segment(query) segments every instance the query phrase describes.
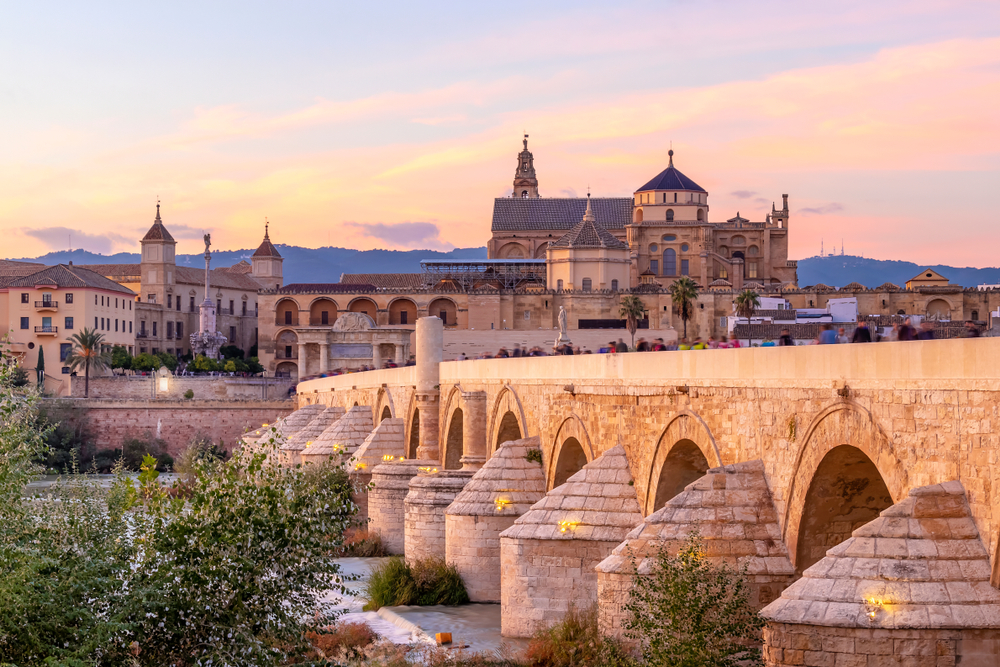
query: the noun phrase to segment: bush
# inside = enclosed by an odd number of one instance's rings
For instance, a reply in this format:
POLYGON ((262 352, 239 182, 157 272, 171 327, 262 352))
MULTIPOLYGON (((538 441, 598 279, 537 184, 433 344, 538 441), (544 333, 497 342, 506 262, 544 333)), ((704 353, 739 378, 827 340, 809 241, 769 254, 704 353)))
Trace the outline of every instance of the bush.
POLYGON ((187 389, 184 394, 184 398, 189 400, 194 398, 194 393, 192 389, 187 389))
POLYGON ((147 433, 145 438, 133 437, 125 439, 120 448, 97 450, 89 466, 100 473, 110 473, 120 459, 124 470, 135 472, 140 470, 145 455, 152 455, 157 461, 156 469, 161 472, 169 472, 173 466, 174 460, 172 456, 166 452, 166 442, 147 433))
POLYGON ((247 364, 247 368, 250 373, 254 374, 258 374, 264 372, 264 368, 259 362, 258 357, 253 356, 248 359, 247 364))
POLYGON ((141 353, 132 359, 131 366, 132 370, 149 372, 158 370, 161 364, 159 358, 149 353, 141 353))
POLYGON ((372 644, 378 639, 378 635, 365 623, 357 622, 337 623, 339 624, 318 631, 306 633, 306 637, 318 654, 312 657, 319 658, 326 658, 337 657, 339 661, 363 658, 363 651, 359 650, 372 644))
POLYGON ((593 607, 586 610, 579 610, 571 606, 562 621, 549 628, 537 632, 531 640, 525 654, 526 662, 532 667, 637 667, 638 663, 630 657, 619 641, 602 636, 598 626, 597 608, 593 607))
POLYGON ((133 359, 125 346, 117 345, 112 347, 111 362, 111 368, 116 369, 127 370, 131 368, 133 359))
POLYGON ((190 477, 196 474, 205 462, 216 462, 226 460, 229 456, 222 442, 217 445, 206 435, 199 433, 176 459, 173 468, 174 472, 190 477))
POLYGON ((220 353, 224 359, 228 360, 231 359, 236 359, 243 360, 245 356, 243 350, 232 344, 228 344, 220 348, 220 353))
POLYGON ((345 533, 342 546, 337 551, 337 556, 350 557, 384 557, 388 555, 379 533, 370 533, 366 528, 350 528, 345 533))
POLYGON ((701 667, 762 665, 761 645, 764 620, 750 605, 746 574, 747 562, 738 570, 708 561, 697 533, 692 533, 676 555, 671 557, 664 547, 655 555, 649 574, 636 574, 629 600, 625 606, 627 617, 625 623, 626 636, 639 643, 643 664, 657 666, 701 667))
POLYGON ((444 560, 439 558, 430 558, 418 560, 411 565, 399 557, 393 557, 373 568, 366 586, 365 593, 368 603, 364 606, 365 610, 376 610, 384 606, 413 605, 436 605, 440 604, 452 606, 469 603, 469 597, 455 566, 446 564, 444 560))

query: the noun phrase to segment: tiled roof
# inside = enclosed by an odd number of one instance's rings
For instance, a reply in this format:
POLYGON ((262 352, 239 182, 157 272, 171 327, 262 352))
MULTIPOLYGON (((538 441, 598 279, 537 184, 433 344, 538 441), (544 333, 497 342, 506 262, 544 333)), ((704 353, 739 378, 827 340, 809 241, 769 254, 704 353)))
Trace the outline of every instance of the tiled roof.
POLYGON ((566 483, 550 491, 527 512, 516 520, 514 525, 501 534, 501 538, 516 539, 587 540, 620 543, 631 529, 643 521, 624 448, 617 445, 570 477, 566 483))
POLYGON ((869 290, 868 288, 861 284, 857 282, 852 282, 840 288, 840 291, 849 291, 856 292, 861 291, 861 292, 869 290))
POLYGON ((889 282, 885 282, 876 288, 876 291, 899 291, 900 287, 893 283, 889 282))
POLYGON ((540 438, 535 437, 505 442, 472 478, 448 508, 445 514, 452 515, 517 517, 523 514, 544 497, 546 484, 545 476, 540 462, 527 460, 528 452, 533 449, 541 450, 540 438))
POLYGON ((349 293, 359 291, 368 291, 376 289, 376 286, 372 284, 345 284, 337 283, 307 284, 298 283, 282 286, 277 293, 284 294, 315 293, 349 293))
POLYGON ((122 293, 131 296, 136 295, 133 291, 102 275, 82 266, 54 265, 26 276, 15 278, 6 283, 6 287, 31 287, 41 284, 51 284, 60 288, 81 288, 85 287, 122 293))
POLYGON ((141 266, 138 262, 131 264, 91 264, 85 265, 87 268, 106 277, 117 280, 136 281, 140 281, 141 271, 141 266))
MULTIPOLYGON (((248 274, 233 273, 223 269, 212 269, 210 273, 211 287, 245 290, 256 292, 262 288, 261 284, 248 274)), ((198 269, 191 267, 177 266, 175 270, 175 282, 179 284, 198 285, 204 286, 204 269, 198 269)))
POLYGON ((382 464, 387 456, 395 458, 405 456, 405 445, 404 436, 405 422, 402 418, 390 418, 381 420, 371 433, 367 436, 364 442, 355 453, 355 469, 365 470, 370 473, 375 466, 382 464))
POLYGON ((327 408, 292 436, 288 440, 281 448, 282 451, 303 451, 316 438, 320 436, 323 432, 347 413, 344 407, 336 406, 327 408))
POLYGON ((248 274, 252 272, 252 265, 245 260, 242 260, 238 263, 229 267, 223 267, 218 270, 231 273, 244 274, 248 274))
POLYGON ((792 309, 758 309, 755 313, 755 317, 770 317, 777 321, 787 321, 794 322, 796 317, 796 310, 792 309))
POLYGON ((850 538, 827 551, 826 557, 804 571, 802 578, 783 591, 781 597, 760 612, 768 620, 783 623, 873 629, 1000 628, 1000 592, 990 585, 991 566, 989 553, 982 541, 960 481, 951 481, 913 489, 907 498, 883 511, 879 517, 855 530, 850 538))
POLYGON ((253 257, 273 257, 280 258, 281 256, 277 249, 271 242, 266 231, 263 241, 256 251, 254 252, 253 257))
POLYGON ((673 166, 671 157, 670 166, 641 187, 635 191, 639 192, 653 190, 670 190, 691 191, 707 193, 707 191, 680 172, 673 166))
POLYGON ((380 288, 395 288, 422 287, 425 276, 423 273, 371 273, 353 274, 343 273, 340 278, 340 284, 374 286, 380 288))
MULTIPOLYGON (((541 231, 570 230, 582 220, 587 204, 587 198, 511 198, 495 198, 491 230, 496 232, 541 231)), ((612 230, 623 230, 626 225, 632 222, 633 198, 595 198, 591 199, 594 212, 601 227, 612 230)))
POLYGON ((605 248, 627 250, 628 245, 603 228, 597 225, 594 219, 584 219, 567 233, 555 241, 549 244, 551 248, 605 248))
POLYGON ((800 340, 816 339, 819 335, 821 325, 816 323, 802 324, 789 323, 759 324, 737 324, 734 329, 733 338, 760 340, 777 340, 781 335, 782 330, 788 329, 793 339, 800 340))
POLYGON ((160 215, 160 205, 157 203, 157 213, 153 224, 142 240, 145 241, 158 241, 175 242, 175 241, 163 224, 160 215))

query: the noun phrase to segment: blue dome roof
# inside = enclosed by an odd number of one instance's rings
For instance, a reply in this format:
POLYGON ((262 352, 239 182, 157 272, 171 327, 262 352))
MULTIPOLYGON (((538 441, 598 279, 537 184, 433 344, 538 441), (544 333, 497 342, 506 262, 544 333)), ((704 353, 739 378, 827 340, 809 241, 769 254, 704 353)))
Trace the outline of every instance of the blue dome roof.
POLYGON ((673 165, 673 150, 669 151, 670 160, 668 168, 661 172, 647 183, 635 191, 640 192, 652 190, 672 190, 691 191, 707 193, 707 191, 680 172, 673 165))

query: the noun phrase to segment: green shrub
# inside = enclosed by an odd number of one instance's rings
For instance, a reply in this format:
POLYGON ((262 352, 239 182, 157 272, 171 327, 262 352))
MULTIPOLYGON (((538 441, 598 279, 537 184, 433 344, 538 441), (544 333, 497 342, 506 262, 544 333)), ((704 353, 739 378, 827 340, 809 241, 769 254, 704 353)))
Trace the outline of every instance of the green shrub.
POLYGON ((596 606, 582 611, 571 606, 561 621, 548 628, 535 633, 525 653, 526 663, 532 667, 638 667, 638 665, 618 641, 603 636, 598 626, 598 619, 596 606))
POLYGON ((194 398, 194 393, 192 389, 187 389, 184 394, 184 398, 189 400, 194 398))
POLYGON ((540 448, 535 448, 528 450, 525 459, 530 462, 536 462, 540 465, 544 464, 543 463, 542 452, 540 448))
POLYGON ((170 472, 174 463, 174 459, 166 450, 166 442, 147 433, 144 438, 134 437, 125 439, 120 448, 98 450, 90 461, 85 461, 86 469, 96 469, 97 472, 106 474, 111 472, 117 462, 121 460, 125 471, 140 471, 145 454, 152 455, 157 461, 157 470, 161 472, 170 472))
POLYGON ((173 471, 187 477, 195 476, 204 462, 217 462, 226 460, 229 455, 225 449, 222 440, 217 445, 206 435, 199 433, 193 438, 191 442, 177 457, 173 465, 173 471))
POLYGON ((747 666, 762 665, 761 643, 764 620, 749 604, 749 590, 746 578, 747 562, 738 570, 708 561, 698 533, 692 533, 676 555, 672 556, 663 548, 656 554, 648 574, 635 574, 630 598, 624 607, 627 615, 624 625, 627 636, 639 644, 643 665, 688 667, 747 666))
POLYGON ((457 605, 469 603, 468 594, 455 566, 446 564, 442 558, 430 558, 418 560, 411 565, 399 557, 393 557, 374 567, 365 588, 365 595, 368 602, 365 606, 365 610, 376 610, 384 606, 415 605, 457 605))

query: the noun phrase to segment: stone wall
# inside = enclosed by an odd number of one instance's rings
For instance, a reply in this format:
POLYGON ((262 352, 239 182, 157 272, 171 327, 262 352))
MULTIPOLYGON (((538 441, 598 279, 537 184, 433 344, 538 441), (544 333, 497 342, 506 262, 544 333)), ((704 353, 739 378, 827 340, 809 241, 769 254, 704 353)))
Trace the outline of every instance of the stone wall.
POLYGON ((164 400, 151 401, 96 399, 54 399, 45 402, 44 408, 51 418, 66 422, 82 430, 98 450, 120 447, 123 440, 132 437, 155 437, 163 439, 167 444, 167 451, 175 457, 187 447, 195 437, 204 436, 217 443, 221 440, 228 450, 234 448, 244 433, 265 423, 272 423, 294 410, 292 401, 258 401, 164 400))
MULTIPOLYGON (((1000 374, 1000 341, 986 338, 913 342, 531 358, 441 363, 440 372, 441 404, 446 410, 451 391, 487 392, 489 449, 494 451, 503 426, 514 421, 522 436, 539 436, 550 489, 565 445, 578 442, 589 462, 621 441, 626 450, 638 500, 645 516, 652 512, 668 454, 681 441, 697 446, 710 467, 761 458, 785 542, 797 568, 799 541, 809 537, 808 506, 812 484, 825 485, 823 461, 834 448, 848 444, 872 462, 894 503, 915 487, 959 479, 966 489, 973 516, 996 565, 1000 468, 1000 374)), ((393 415, 406 419, 408 439, 413 412, 413 369, 405 368, 314 380, 299 385, 300 395, 330 405, 383 405, 393 397, 393 415)), ((447 419, 441 414, 441 443, 447 441, 447 419)), ((825 516, 855 519, 827 506, 825 516)))
MULTIPOLYGON (((143 400, 147 399, 170 400, 183 399, 186 392, 191 389, 196 400, 281 400, 287 398, 294 382, 284 378, 248 378, 221 376, 167 377, 165 391, 160 377, 148 376, 135 376, 91 377, 89 384, 89 397, 93 399, 128 399, 143 400)), ((71 397, 84 398, 85 384, 83 376, 71 377, 71 397)))

